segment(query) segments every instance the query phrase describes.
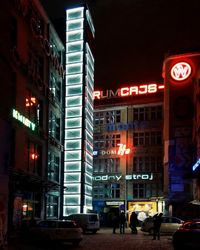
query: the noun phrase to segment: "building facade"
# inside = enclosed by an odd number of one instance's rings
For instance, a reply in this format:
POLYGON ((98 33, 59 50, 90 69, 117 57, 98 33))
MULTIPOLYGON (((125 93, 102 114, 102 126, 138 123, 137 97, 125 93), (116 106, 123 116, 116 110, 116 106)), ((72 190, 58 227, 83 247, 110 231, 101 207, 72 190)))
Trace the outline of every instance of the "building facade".
POLYGON ((0 57, 1 71, 0 75, 1 85, 1 105, 0 118, 1 124, 0 128, 2 140, 0 142, 1 151, 0 182, 0 203, 6 200, 4 208, 0 219, 4 226, 4 231, 7 232, 7 225, 11 228, 17 229, 21 227, 24 220, 44 218, 57 218, 61 217, 60 205, 62 201, 60 193, 63 192, 62 185, 61 171, 62 164, 64 135, 62 122, 64 118, 63 99, 65 71, 63 65, 64 47, 57 35, 52 25, 39 1, 23 1, 12 0, 6 1, 1 10, 1 41, 0 57))
POLYGON ((94 116, 94 155, 93 188, 93 202, 94 210, 101 214, 102 223, 107 225, 111 224, 112 215, 120 210, 125 210, 129 214, 133 211, 137 212, 139 220, 143 221, 145 217, 153 214, 157 211, 164 211, 163 182, 163 140, 162 136, 163 130, 163 93, 164 85, 155 83, 149 83, 145 84, 137 84, 130 87, 126 87, 113 91, 98 91, 94 92, 95 105, 94 116))
POLYGON ((94 57, 93 57, 94 28, 91 16, 88 7, 84 5, 83 6, 66 10, 66 60, 65 113, 65 127, 64 150, 64 184, 68 188, 64 190, 63 201, 63 216, 73 213, 80 213, 87 212, 92 210, 92 185, 93 163, 93 100, 94 78, 94 57))
POLYGON ((169 212, 172 214, 178 215, 184 218, 197 217, 199 216, 199 192, 200 188, 199 183, 199 67, 200 53, 189 53, 187 54, 174 55, 165 59, 163 66, 163 75, 165 84, 164 105, 164 114, 165 118, 164 127, 164 143, 165 147, 164 166, 164 191, 167 198, 166 202, 169 208, 169 212))

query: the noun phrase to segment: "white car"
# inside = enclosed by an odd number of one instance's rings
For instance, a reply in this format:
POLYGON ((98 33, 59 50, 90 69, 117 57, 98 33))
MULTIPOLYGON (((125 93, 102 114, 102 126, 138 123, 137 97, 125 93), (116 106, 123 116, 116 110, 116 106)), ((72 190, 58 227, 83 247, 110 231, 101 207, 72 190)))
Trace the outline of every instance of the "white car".
MULTIPOLYGON (((162 222, 160 230, 160 233, 173 234, 182 224, 184 222, 180 219, 176 217, 167 216, 163 216, 162 218, 162 222)), ((141 227, 141 231, 146 232, 150 233, 148 234, 153 234, 153 217, 147 217, 142 223, 141 227)))
POLYGON ((99 230, 100 230, 100 226, 99 215, 95 213, 89 213, 83 214, 85 213, 81 213, 79 214, 72 214, 66 217, 66 219, 75 221, 81 227, 84 233, 85 232, 90 231, 90 232, 95 233, 99 230))
POLYGON ((70 242, 74 245, 78 246, 83 237, 82 229, 78 225, 76 222, 69 220, 43 220, 38 222, 35 226, 30 228, 30 234, 32 239, 35 239, 42 242, 43 241, 52 242, 70 242))

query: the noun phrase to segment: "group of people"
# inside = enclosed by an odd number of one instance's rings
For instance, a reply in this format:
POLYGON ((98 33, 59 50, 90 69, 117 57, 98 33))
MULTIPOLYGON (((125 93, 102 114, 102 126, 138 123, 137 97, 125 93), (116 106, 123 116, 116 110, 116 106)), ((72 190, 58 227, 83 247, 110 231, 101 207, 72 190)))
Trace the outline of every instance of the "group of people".
MULTIPOLYGON (((115 214, 113 217, 113 234, 117 233, 116 232, 116 229, 119 228, 120 230, 120 234, 124 234, 125 233, 126 221, 126 217, 124 211, 123 211, 118 215, 115 214)), ((160 229, 162 221, 162 217, 163 213, 158 213, 153 216, 153 240, 160 239, 160 229)), ((137 216, 137 214, 133 211, 131 214, 130 218, 130 222, 129 226, 131 229, 132 234, 137 234, 137 227, 139 222, 137 216)))
MULTIPOLYGON (((113 231, 114 235, 116 233, 116 229, 119 228, 120 230, 120 234, 124 234, 125 233, 126 221, 126 217, 124 211, 122 211, 119 215, 119 216, 115 214, 113 217, 113 231)), ((137 227, 138 223, 137 214, 134 212, 132 212, 130 219, 130 223, 129 225, 131 229, 132 233, 137 234, 137 227)))

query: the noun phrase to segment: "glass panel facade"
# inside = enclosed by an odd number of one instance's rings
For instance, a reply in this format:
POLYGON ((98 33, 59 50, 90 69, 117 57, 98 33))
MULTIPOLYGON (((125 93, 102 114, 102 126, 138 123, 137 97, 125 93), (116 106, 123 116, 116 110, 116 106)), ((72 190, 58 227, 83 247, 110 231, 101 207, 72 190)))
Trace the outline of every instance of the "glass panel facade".
MULTIPOLYGON (((88 29, 94 28, 91 17, 89 12, 87 12, 87 19, 86 16, 85 7, 66 10, 66 89, 65 112, 65 132, 64 155, 64 183, 69 189, 64 194, 64 200, 63 215, 67 215, 73 212, 87 212, 87 208, 92 210, 92 182, 93 150, 93 100, 92 100, 94 81, 94 59, 91 51, 86 39, 88 39, 85 34, 89 31, 88 29), (84 190, 81 194, 80 190, 84 190)), ((94 30, 91 31, 94 35, 94 30)))

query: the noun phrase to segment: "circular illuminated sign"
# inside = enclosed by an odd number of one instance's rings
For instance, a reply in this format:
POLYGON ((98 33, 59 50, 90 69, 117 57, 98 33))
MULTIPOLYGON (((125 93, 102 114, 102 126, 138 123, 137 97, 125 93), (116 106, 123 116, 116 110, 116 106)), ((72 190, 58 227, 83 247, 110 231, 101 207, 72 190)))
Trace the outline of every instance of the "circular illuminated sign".
POLYGON ((190 76, 191 72, 191 67, 188 63, 184 62, 180 62, 176 64, 172 67, 171 72, 171 76, 174 80, 178 81, 182 81, 187 79, 190 76))

